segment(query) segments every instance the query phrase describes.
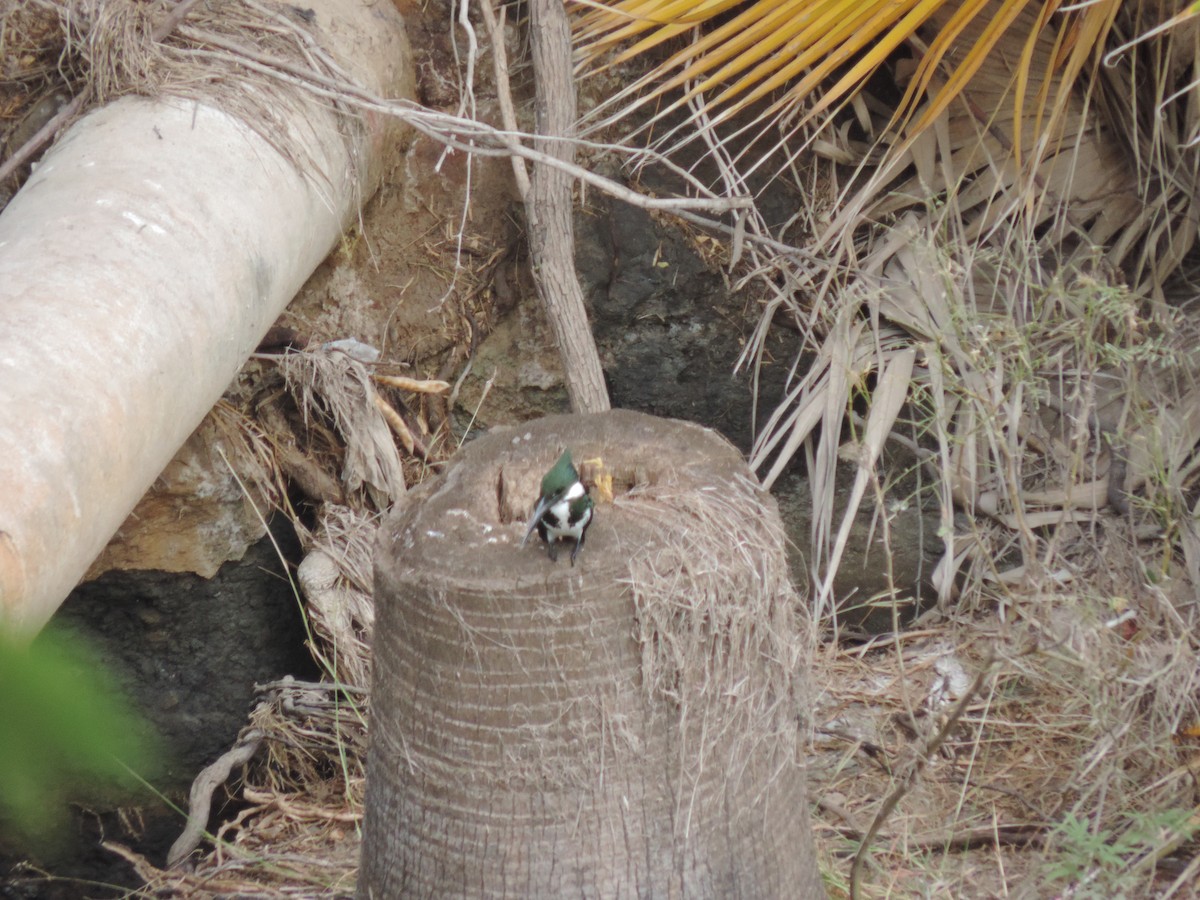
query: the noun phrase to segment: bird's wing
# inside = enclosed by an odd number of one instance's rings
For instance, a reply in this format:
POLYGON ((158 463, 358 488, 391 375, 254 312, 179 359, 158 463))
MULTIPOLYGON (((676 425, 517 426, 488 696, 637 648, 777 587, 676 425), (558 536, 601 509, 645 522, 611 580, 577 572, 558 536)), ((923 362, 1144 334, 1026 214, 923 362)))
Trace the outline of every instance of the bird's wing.
POLYGON ((537 505, 527 525, 527 530, 523 539, 521 546, 524 547, 532 534, 541 518, 546 511, 553 503, 553 498, 542 495, 539 500, 537 505))

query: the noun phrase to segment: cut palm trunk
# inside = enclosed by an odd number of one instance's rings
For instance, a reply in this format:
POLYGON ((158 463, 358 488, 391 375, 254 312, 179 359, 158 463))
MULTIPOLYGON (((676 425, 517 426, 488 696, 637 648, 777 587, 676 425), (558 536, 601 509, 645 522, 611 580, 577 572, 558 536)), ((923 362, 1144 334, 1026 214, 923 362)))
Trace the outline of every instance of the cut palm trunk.
POLYGON ((427 896, 554 898, 563 897, 818 898, 824 895, 810 830, 799 720, 807 715, 807 662, 812 634, 803 603, 788 580, 784 532, 773 498, 758 487, 737 449, 709 429, 615 409, 596 415, 549 417, 523 425, 520 434, 494 432, 464 446, 446 473, 404 495, 381 526, 375 554, 376 622, 363 854, 357 889, 359 898, 427 896), (595 504, 585 546, 575 564, 521 538, 561 447, 569 449, 595 504))

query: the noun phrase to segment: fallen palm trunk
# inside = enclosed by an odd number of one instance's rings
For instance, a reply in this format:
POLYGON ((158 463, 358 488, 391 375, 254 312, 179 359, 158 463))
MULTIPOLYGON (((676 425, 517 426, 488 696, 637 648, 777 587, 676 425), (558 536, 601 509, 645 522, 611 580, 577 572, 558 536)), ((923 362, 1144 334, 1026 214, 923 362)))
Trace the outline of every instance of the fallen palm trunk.
MULTIPOLYGON (((65 134, 0 218, 0 624, 35 631, 50 617, 152 482, 223 392, 260 338, 329 250, 372 188, 385 150, 396 142, 387 122, 349 123, 325 102, 266 80, 257 94, 239 104, 227 82, 218 98, 224 109, 268 109, 274 121, 254 127, 207 101, 126 97, 91 113, 65 134)), ((411 96, 413 80, 403 22, 388 3, 369 7, 352 0, 313 0, 310 28, 322 49, 369 89, 390 96, 411 96)))

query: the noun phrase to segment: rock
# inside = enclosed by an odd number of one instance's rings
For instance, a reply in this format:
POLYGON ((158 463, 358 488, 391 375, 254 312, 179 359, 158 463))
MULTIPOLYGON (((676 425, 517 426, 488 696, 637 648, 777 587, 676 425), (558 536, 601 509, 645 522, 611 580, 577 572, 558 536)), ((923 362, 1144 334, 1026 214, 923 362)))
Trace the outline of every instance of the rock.
POLYGON ((316 672, 305 646, 306 635, 297 597, 273 543, 273 539, 293 562, 299 557, 299 545, 289 525, 280 518, 271 536, 253 543, 240 560, 225 563, 212 578, 159 571, 113 571, 77 588, 61 606, 51 623, 73 628, 90 641, 128 692, 132 705, 156 727, 168 746, 169 758, 157 788, 166 791, 186 790, 197 771, 226 749, 236 737, 250 710, 254 685, 290 674, 302 677, 316 672))
POLYGON ((250 545, 264 537, 266 527, 245 490, 257 488, 249 467, 239 465, 236 474, 229 463, 238 464, 241 455, 222 434, 220 415, 209 414, 185 443, 92 565, 83 581, 91 581, 112 570, 153 570, 161 572, 193 573, 210 579, 225 562, 242 558, 250 545))

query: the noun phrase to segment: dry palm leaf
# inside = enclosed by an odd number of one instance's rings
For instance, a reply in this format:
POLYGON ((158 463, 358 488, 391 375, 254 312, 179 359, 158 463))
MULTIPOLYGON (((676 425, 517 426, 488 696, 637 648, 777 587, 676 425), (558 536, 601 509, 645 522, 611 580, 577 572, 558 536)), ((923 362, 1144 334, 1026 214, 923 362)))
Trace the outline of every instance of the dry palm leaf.
POLYGON ((285 355, 281 361, 281 370, 289 387, 306 418, 310 415, 330 420, 346 445, 340 481, 350 496, 362 495, 368 507, 380 510, 386 509, 407 491, 401 461, 388 429, 388 425, 375 402, 376 394, 366 367, 347 354, 335 351, 307 351, 285 355))
MULTIPOLYGON (((951 503, 984 516, 1014 536, 1029 560, 1047 527, 1090 517, 1137 488, 1185 506, 1199 474, 1200 415, 1192 416, 1195 361, 1186 357, 1187 342, 1159 312, 1141 329, 1120 324, 1138 319, 1137 298, 1155 293, 1196 241, 1199 156, 1180 149, 1200 132, 1200 91, 1190 81, 1200 55, 1200 33, 1181 12, 1149 40, 1135 40, 1178 8, 1104 0, 1075 6, 1007 0, 881 4, 774 0, 745 6, 626 0, 608 5, 591 3, 577 25, 584 65, 617 64, 670 40, 673 51, 656 69, 592 113, 596 127, 620 122, 641 104, 657 103, 652 128, 684 108, 689 115, 659 146, 703 139, 728 184, 745 184, 746 162, 720 128, 755 104, 751 128, 781 127, 782 142, 855 91, 885 62, 903 72, 893 52, 905 42, 919 51, 896 104, 863 105, 858 119, 876 143, 854 145, 844 129, 821 132, 837 162, 859 165, 812 246, 835 254, 823 282, 789 268, 786 281, 812 298, 818 360, 769 416, 750 459, 771 484, 797 452, 806 447, 815 509, 814 542, 826 589, 841 553, 842 537, 868 482, 861 470, 843 524, 834 530, 832 498, 838 439, 853 396, 876 377, 864 455, 873 464, 882 424, 896 421, 899 384, 933 411, 929 434, 937 448, 917 448, 940 488, 945 556, 937 574, 940 596, 949 596, 959 565, 992 562, 993 541, 954 539, 951 503), (1112 310, 1098 309, 1120 284, 1119 266, 1133 272, 1134 285, 1112 310), (1080 272, 1099 263, 1094 247, 1103 247, 1109 267, 1089 284, 1080 272), (705 33, 696 24, 718 14, 726 21, 705 33), (863 222, 886 223, 901 216, 899 227, 862 229, 863 222), (1105 39, 1122 46, 1101 64, 1105 39), (1101 421, 1118 394, 1119 419, 1101 421), (629 49, 610 55, 617 43, 636 40, 629 49)), ((1189 569, 1200 573, 1200 542, 1184 527, 1179 538, 1189 569)), ((767 308, 798 312, 794 300, 782 298, 767 308)), ((759 351, 764 325, 745 358, 759 351)))
POLYGON ((875 465, 908 395, 916 353, 915 349, 910 347, 891 355, 881 373, 872 398, 872 404, 864 435, 856 455, 858 465, 854 482, 831 553, 826 572, 815 601, 816 610, 832 609, 833 580, 848 542, 853 521, 875 470, 875 465))
POLYGON ((1200 192, 1200 158, 1193 143, 1200 132, 1200 93, 1197 89, 1196 68, 1200 55, 1200 25, 1194 4, 1182 8, 1187 10, 1159 24, 1177 4, 1126 3, 1114 27, 1114 43, 1121 43, 1106 55, 1097 72, 1097 97, 1113 139, 1125 152, 1138 179, 1138 194, 1144 204, 1134 225, 1114 234, 1108 259, 1127 272, 1131 283, 1160 297, 1162 284, 1174 273, 1195 242, 1198 216, 1196 205, 1200 192))
POLYGON ((815 508, 825 513, 814 525, 818 559, 825 563, 819 600, 827 601, 841 546, 882 440, 877 424, 896 421, 899 396, 925 397, 927 443, 914 448, 939 485, 944 553, 934 578, 942 598, 954 591, 954 574, 966 563, 994 564, 994 543, 954 535, 951 503, 984 517, 1015 537, 1025 553, 1018 570, 1034 565, 1045 552, 1044 529, 1108 514, 1135 515, 1145 523, 1167 528, 1189 571, 1200 572, 1200 544, 1187 516, 1169 511, 1190 509, 1200 481, 1200 356, 1195 352, 1197 328, 1181 315, 1161 310, 1144 320, 1130 290, 1105 284, 1086 271, 1060 271, 1040 284, 991 264, 979 249, 939 247, 929 224, 912 213, 869 258, 844 300, 818 363, 770 420, 752 455, 752 464, 770 465, 768 484, 820 421, 823 426, 810 464, 815 508), (826 457, 839 430, 826 430, 824 414, 851 398, 846 384, 874 368, 879 371, 849 507, 828 555, 821 554, 832 533, 832 466, 826 457), (863 324, 872 318, 896 324, 882 327, 879 346, 863 324))
MULTIPOLYGON (((1068 229, 1100 245, 1137 218, 1142 208, 1134 174, 1121 148, 1089 113, 1086 96, 1067 90, 1072 75, 1054 63, 1062 52, 1061 35, 1039 26, 1037 10, 1027 9, 1015 16, 1012 29, 995 39, 993 54, 974 66, 971 84, 959 86, 957 99, 934 119, 924 115, 906 131, 907 137, 842 207, 821 240, 845 241, 863 219, 877 220, 913 206, 923 207, 931 196, 945 196, 966 223, 963 239, 987 238, 1018 221, 1030 233, 1052 223, 1050 239, 1059 242, 1068 229), (899 185, 890 184, 894 175, 910 167, 913 174, 899 185), (1008 61, 1018 57, 1025 68, 1015 73, 1008 61), (1041 79, 1027 77, 1027 72, 1041 73, 1041 79)), ((943 57, 952 79, 968 65, 969 53, 951 49, 943 57)), ((963 30, 964 47, 978 45, 987 23, 976 19, 963 30)), ((949 26, 939 14, 928 25, 939 33, 949 26)))

